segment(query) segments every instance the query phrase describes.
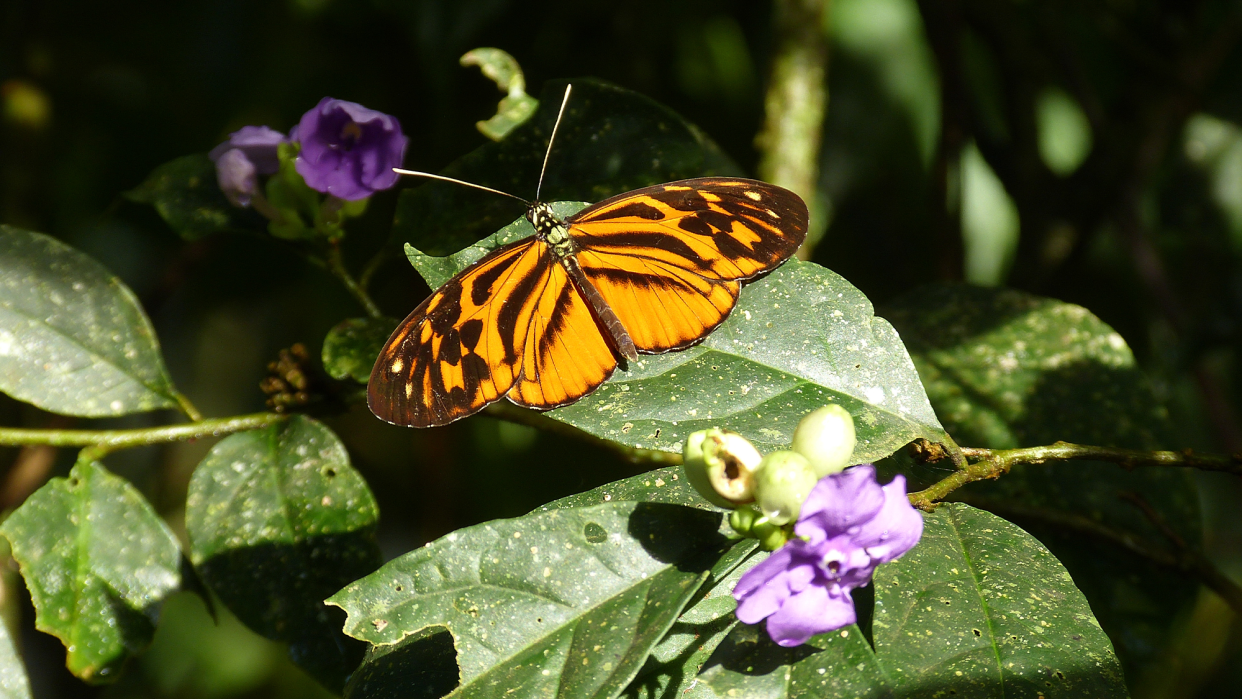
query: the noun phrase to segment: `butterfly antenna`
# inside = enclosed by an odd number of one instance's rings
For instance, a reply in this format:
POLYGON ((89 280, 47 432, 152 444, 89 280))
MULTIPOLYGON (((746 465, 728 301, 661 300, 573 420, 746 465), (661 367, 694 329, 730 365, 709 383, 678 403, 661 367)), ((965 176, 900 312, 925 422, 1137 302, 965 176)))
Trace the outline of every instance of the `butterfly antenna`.
POLYGON ((552 152, 553 143, 571 93, 572 87, 570 83, 566 88, 560 109, 552 131, 545 157, 541 171, 536 194, 536 201, 538 201, 540 196, 542 184, 551 152, 552 152))
POLYGON ((393 168, 393 172, 403 175, 415 176, 455 183, 461 185, 505 196, 522 202, 528 207, 532 206, 532 202, 506 192, 480 185, 444 176, 424 172, 393 168))

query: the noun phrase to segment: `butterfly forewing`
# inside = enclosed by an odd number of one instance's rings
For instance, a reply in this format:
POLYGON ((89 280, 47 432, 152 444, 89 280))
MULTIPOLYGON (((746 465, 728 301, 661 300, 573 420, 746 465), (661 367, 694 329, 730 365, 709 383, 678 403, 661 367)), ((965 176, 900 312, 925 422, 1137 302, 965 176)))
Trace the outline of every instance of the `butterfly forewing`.
POLYGON ((801 199, 786 190, 757 181, 732 178, 700 178, 644 188, 600 202, 566 219, 581 274, 572 277, 543 240, 531 237, 497 249, 438 289, 400 325, 383 349, 372 373, 368 394, 371 411, 386 421, 413 426, 442 425, 473 413, 502 397, 535 409, 549 409, 576 401, 608 379, 617 365, 618 340, 627 334, 640 352, 655 353, 692 346, 717 327, 732 312, 742 281, 772 269, 791 256, 805 238, 808 212, 801 199), (583 298, 594 290, 625 328, 618 336, 601 326, 600 312, 583 298))
POLYGON ((382 419, 399 424, 417 426, 443 425, 473 413, 508 393, 520 374, 527 331, 533 310, 536 286, 549 267, 546 246, 531 237, 497 249, 435 291, 401 323, 382 349, 368 384, 368 402, 372 412, 382 419))

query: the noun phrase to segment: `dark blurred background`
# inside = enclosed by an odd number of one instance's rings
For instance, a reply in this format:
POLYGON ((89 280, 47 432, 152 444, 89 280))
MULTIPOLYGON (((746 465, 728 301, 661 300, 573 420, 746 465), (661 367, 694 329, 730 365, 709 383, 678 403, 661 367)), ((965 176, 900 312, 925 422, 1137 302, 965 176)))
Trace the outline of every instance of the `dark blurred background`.
MULTIPOLYGON (((832 0, 824 30, 831 49, 819 197, 828 228, 813 257, 862 289, 878 305, 929 281, 953 279, 1018 288, 1083 305, 1115 328, 1128 342, 1174 417, 1180 447, 1240 452, 1238 355, 1242 316, 1242 10, 1238 1, 1072 0, 832 0)), ((52 234, 98 258, 136 291, 154 321, 176 384, 208 415, 220 416, 264 409, 259 383, 278 350, 303 341, 314 355, 330 326, 361 311, 329 276, 269 238, 225 235, 184 243, 150 210, 120 198, 158 165, 183 154, 207 151, 243 124, 265 124, 284 132, 325 94, 397 115, 410 139, 406 166, 433 172, 486 142, 473 125, 496 111, 496 85, 457 61, 470 48, 495 45, 517 57, 536 96, 546 79, 595 76, 648 95, 695 122, 748 172, 754 174, 770 58, 776 41, 771 2, 592 2, 484 0, 319 0, 116 2, 1 0, 0 10, 0 222, 52 234)), ((390 558, 457 527, 528 511, 554 494, 571 494, 636 472, 611 454, 482 416, 429 432, 383 426, 363 409, 329 420, 380 499, 384 551, 390 558)), ((287 662, 282 649, 250 633, 225 614, 216 626, 198 598, 180 594, 168 604, 154 645, 113 688, 88 688, 65 674, 60 642, 35 632, 27 609, 22 640, 36 696, 182 697, 310 696, 319 690, 287 662)), ((1178 627, 1182 644, 1195 644, 1201 667, 1178 667, 1175 681, 1135 688, 1136 697, 1217 696, 1228 667, 1240 663, 1232 612, 1202 606, 1178 627)), ((137 483, 177 528, 189 473, 211 444, 192 443, 117 455, 108 465, 137 483)), ((1208 550, 1229 573, 1242 573, 1238 533, 1229 527, 1242 500, 1235 480, 1203 478, 1208 550)), ((1 507, 12 507, 48 477, 66 472, 73 455, 52 450, 19 452, 0 448, 1 507)), ((402 262, 385 267, 374 290, 385 313, 403 317, 427 291, 402 262)), ((347 243, 352 265, 360 266, 387 233, 396 197, 380 195, 347 243)), ((0 425, 75 425, 0 397, 0 425)), ((170 419, 156 414, 103 423, 134 426, 170 419)))

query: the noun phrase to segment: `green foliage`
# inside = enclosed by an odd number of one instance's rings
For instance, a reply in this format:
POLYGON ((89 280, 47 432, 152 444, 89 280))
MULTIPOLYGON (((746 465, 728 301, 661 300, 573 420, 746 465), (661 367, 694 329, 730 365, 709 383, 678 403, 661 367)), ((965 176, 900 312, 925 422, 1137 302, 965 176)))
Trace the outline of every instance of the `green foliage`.
POLYGON ((347 676, 361 659, 363 648, 341 637, 339 616, 323 606, 322 600, 345 584, 372 571, 382 562, 375 536, 379 508, 365 482, 350 463, 343 445, 329 429, 309 418, 296 415, 285 423, 228 437, 214 447, 193 474, 186 506, 186 526, 190 541, 190 558, 202 579, 244 623, 268 638, 289 642, 292 659, 330 688, 341 689, 347 676))
POLYGON ((493 80, 506 95, 499 103, 497 113, 488 120, 476 122, 476 126, 482 134, 495 141, 503 140, 510 132, 531 117, 539 106, 538 100, 526 94, 524 75, 516 60, 509 54, 497 48, 479 48, 462 55, 460 62, 463 66, 478 65, 484 75, 493 80))
POLYGON ((337 379, 352 379, 360 383, 366 383, 382 346, 398 323, 397 319, 386 318, 352 318, 342 321, 332 328, 324 339, 321 357, 324 368, 331 377, 337 379))
MULTIPOLYGON (((542 187, 544 200, 597 201, 629 190, 671 180, 710 175, 741 175, 741 170, 702 131, 665 106, 634 92, 594 79, 573 80, 573 97, 565 113, 542 187)), ((449 183, 432 181, 401 192, 391 234, 398 243, 410 242, 432 254, 448 254, 497 231, 522 211, 512 200, 449 183)), ((498 143, 487 143, 441 170, 441 174, 529 198, 534 196, 547 145, 567 81, 549 81, 541 94, 539 111, 498 143)))
POLYGON ((712 657, 689 696, 806 697, 839 696, 882 697, 956 696, 961 697, 1029 696, 1099 698, 1128 696, 1110 642, 1095 622, 1089 606, 1064 569, 1038 541, 1007 521, 965 505, 950 504, 926 516, 922 542, 900 560, 877 570, 872 635, 874 654, 857 625, 813 638, 807 646, 790 649, 777 648, 753 627, 738 627, 712 657))
MULTIPOLYGON (((917 437, 944 442, 945 433, 927 401, 918 376, 895 330, 884 320, 875 316, 870 301, 844 279, 819 265, 790 261, 770 274, 746 286, 729 318, 700 344, 688 350, 660 355, 644 355, 627 371, 619 369, 610 381, 581 401, 545 414, 595 435, 630 446, 680 452, 685 437, 696 430, 718 427, 741 433, 764 451, 788 446, 800 418, 827 403, 840 403, 856 417, 857 441, 851 464, 883 458, 917 437)), ((533 234, 532 226, 522 217, 484 240, 446 258, 430 257, 407 245, 408 258, 433 289, 495 248, 533 234)), ((561 216, 576 211, 579 204, 564 202, 553 209, 561 216)))
MULTIPOLYGON (((1084 308, 1015 291, 963 286, 930 287, 893 302, 888 311, 910 350, 938 414, 958 441, 998 449, 1049 444, 1056 440, 1133 448, 1163 448, 1174 443, 1163 407, 1153 394, 1122 337, 1084 308)), ((1137 494, 1156 509, 1187 542, 1201 539, 1198 497, 1189 473, 1164 469, 1128 470, 1106 464, 1070 462, 1020 467, 994 483, 974 485, 967 497, 1004 515, 1016 507, 1069 515, 1088 514, 1096 522, 1159 542, 1165 535, 1124 494, 1137 494)), ((1112 632, 1132 673, 1153 660, 1180 608, 1193 601, 1197 585, 1182 576, 1153 572, 1148 562, 1118 555, 1111 547, 1034 522, 1031 529, 1061 558, 1085 588, 1104 627, 1112 632)))
POLYGON ((180 157, 157 167, 141 185, 123 194, 127 200, 152 206, 168 225, 184 240, 193 241, 215 233, 262 230, 263 220, 251 210, 232 206, 218 186, 215 165, 204 153, 180 157))
POLYGON ((175 537, 135 487, 91 461, 76 464, 67 478, 55 478, 34 493, 0 525, 0 533, 10 541, 35 606, 37 628, 58 637, 66 645, 68 670, 90 683, 114 682, 124 661, 150 644, 161 601, 179 586, 181 580, 179 548, 175 537))
POLYGON ((92 417, 114 416, 176 406, 175 392, 163 363, 155 333, 132 291, 98 262, 49 236, 0 224, 0 391, 54 413, 92 417))

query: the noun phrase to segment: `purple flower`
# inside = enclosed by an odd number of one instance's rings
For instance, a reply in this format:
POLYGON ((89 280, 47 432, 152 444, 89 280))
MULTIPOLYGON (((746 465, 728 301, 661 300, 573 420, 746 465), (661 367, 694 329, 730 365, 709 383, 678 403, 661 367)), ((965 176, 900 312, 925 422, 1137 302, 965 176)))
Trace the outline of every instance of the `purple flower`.
POLYGON ((244 207, 249 205, 257 187, 257 174, 270 175, 279 171, 278 145, 286 140, 284 135, 266 126, 246 126, 230 135, 228 140, 211 150, 208 155, 215 163, 220 188, 234 205, 244 207))
POLYGON ((392 187, 399 177, 391 169, 401 165, 408 142, 395 118, 354 103, 325 97, 316 107, 306 113, 290 135, 302 145, 296 164, 297 171, 311 188, 347 200, 363 199, 376 191, 392 187))
POLYGON ((737 618, 751 625, 766 618, 769 636, 780 646, 799 646, 812 636, 855 623, 856 617, 850 590, 868 584, 877 565, 895 560, 917 544, 923 529, 922 516, 908 503, 904 476, 897 475, 889 485, 879 486, 873 465, 863 464, 820 479, 804 503, 795 529, 796 537, 741 577, 732 594, 738 602, 737 618))

